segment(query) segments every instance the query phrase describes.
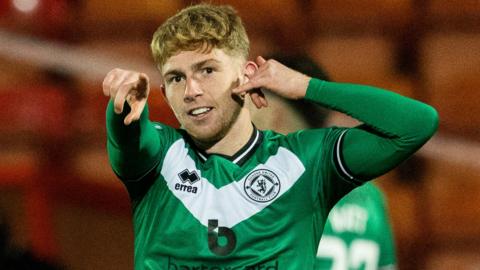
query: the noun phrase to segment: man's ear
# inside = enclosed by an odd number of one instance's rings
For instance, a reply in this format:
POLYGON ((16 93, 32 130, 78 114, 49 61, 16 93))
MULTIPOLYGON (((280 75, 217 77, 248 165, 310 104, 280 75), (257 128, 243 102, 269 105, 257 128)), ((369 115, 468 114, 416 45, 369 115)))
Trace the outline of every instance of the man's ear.
POLYGON ((258 70, 258 66, 255 62, 251 61, 247 61, 244 68, 244 72, 245 80, 244 82, 248 82, 250 77, 254 75, 254 73, 258 70))

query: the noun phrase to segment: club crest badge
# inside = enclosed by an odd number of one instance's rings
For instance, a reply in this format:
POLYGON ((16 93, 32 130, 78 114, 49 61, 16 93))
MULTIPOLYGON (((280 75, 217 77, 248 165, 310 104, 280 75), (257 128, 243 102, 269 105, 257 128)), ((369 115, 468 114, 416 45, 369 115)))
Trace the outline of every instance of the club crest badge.
POLYGON ((278 176, 273 172, 269 170, 265 169, 261 169, 251 172, 246 178, 244 184, 244 188, 245 192, 249 198, 257 202, 268 202, 272 200, 279 194, 280 188, 280 182, 278 176))

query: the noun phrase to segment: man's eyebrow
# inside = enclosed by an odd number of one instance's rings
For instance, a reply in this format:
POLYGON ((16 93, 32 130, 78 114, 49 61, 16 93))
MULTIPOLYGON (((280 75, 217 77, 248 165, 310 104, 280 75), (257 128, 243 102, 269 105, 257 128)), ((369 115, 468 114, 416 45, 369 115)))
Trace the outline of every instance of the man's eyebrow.
MULTIPOLYGON (((208 58, 210 59, 203 60, 199 62, 192 64, 191 67, 193 70, 197 70, 201 68, 204 65, 209 62, 221 63, 222 62, 218 60, 213 58, 208 58)), ((184 75, 184 72, 181 71, 177 69, 173 69, 168 71, 162 76, 165 77, 166 77, 170 75, 176 75, 174 76, 184 75)))
POLYGON ((166 76, 172 75, 177 76, 185 74, 183 72, 179 70, 173 69, 174 70, 170 70, 163 75, 163 77, 168 77, 166 76))
POLYGON ((204 60, 194 64, 191 66, 193 70, 197 70, 201 68, 204 65, 209 62, 222 63, 218 60, 213 58, 209 58, 209 59, 204 60))

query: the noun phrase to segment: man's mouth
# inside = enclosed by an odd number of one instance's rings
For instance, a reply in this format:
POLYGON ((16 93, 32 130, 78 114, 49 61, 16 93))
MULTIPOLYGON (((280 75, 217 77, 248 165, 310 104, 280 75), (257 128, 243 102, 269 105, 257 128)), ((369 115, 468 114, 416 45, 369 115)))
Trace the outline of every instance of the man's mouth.
POLYGON ((196 108, 189 111, 188 112, 189 115, 192 116, 196 117, 201 116, 206 114, 214 108, 212 107, 199 107, 201 108, 196 108))

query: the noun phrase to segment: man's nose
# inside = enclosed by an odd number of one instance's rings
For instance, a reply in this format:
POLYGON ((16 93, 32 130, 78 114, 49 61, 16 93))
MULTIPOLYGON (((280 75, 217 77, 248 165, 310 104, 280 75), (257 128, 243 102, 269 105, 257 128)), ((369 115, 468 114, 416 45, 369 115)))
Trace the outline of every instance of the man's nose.
POLYGON ((187 78, 186 81, 184 96, 184 101, 186 102, 190 102, 192 101, 199 96, 200 96, 204 93, 203 92, 200 86, 200 85, 196 80, 191 78, 187 78))

